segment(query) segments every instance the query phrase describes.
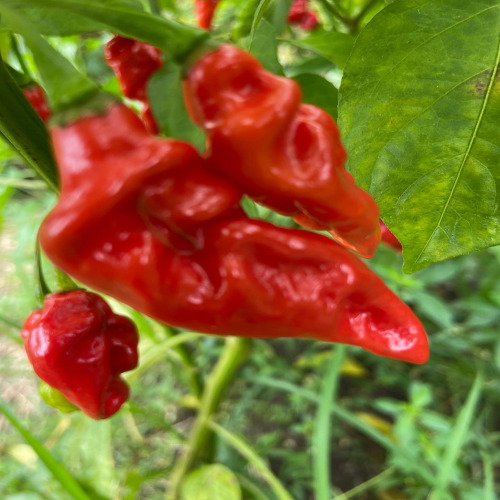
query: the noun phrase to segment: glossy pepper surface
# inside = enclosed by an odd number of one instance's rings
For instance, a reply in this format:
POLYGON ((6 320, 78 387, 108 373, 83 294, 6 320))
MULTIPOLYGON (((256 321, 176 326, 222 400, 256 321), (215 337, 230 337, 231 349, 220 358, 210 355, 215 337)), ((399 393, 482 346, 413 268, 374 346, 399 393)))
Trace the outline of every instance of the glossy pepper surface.
POLYGON ((301 337, 358 345, 378 354, 418 363, 424 362, 429 354, 425 332, 415 316, 357 257, 327 237, 304 231, 279 228, 266 222, 249 219, 239 207, 241 191, 215 174, 188 143, 149 136, 137 116, 122 105, 114 105, 103 115, 84 118, 66 127, 53 129, 52 136, 61 176, 62 190, 59 202, 40 228, 40 242, 48 257, 59 267, 82 282, 121 301, 162 322, 207 333, 268 338, 301 337))
POLYGON ((194 0, 195 12, 197 23, 199 27, 206 30, 211 30, 212 22, 219 0, 194 0))
POLYGON ((128 318, 114 314, 106 302, 96 294, 82 290, 73 291, 48 295, 41 310, 32 313, 27 319, 21 334, 25 341, 25 349, 36 374, 49 385, 63 394, 65 398, 94 419, 104 419, 116 413, 129 396, 129 388, 119 374, 137 367, 138 358, 137 352, 138 336, 135 326, 128 318))
POLYGON ((105 45, 105 59, 117 76, 123 96, 143 102, 142 118, 149 132, 154 134, 158 133, 158 127, 154 118, 148 98, 146 89, 148 81, 155 72, 160 69, 163 63, 160 50, 153 46, 144 42, 127 38, 120 36, 115 36, 105 45))
POLYGON ((23 93, 43 121, 44 121, 46 124, 52 115, 51 109, 48 104, 46 95, 43 89, 39 85, 35 84, 30 84, 22 89, 23 93))
POLYGON ((233 46, 223 45, 217 49, 202 56, 190 69, 184 81, 184 88, 186 105, 194 121, 206 131, 208 139, 207 158, 212 168, 230 179, 257 202, 267 206, 282 214, 294 217, 302 225, 315 229, 329 230, 338 242, 366 257, 372 256, 380 239, 378 208, 371 196, 356 185, 344 166, 346 155, 335 123, 326 112, 314 106, 301 103, 301 92, 297 83, 290 79, 276 76, 266 71, 253 56, 233 46))

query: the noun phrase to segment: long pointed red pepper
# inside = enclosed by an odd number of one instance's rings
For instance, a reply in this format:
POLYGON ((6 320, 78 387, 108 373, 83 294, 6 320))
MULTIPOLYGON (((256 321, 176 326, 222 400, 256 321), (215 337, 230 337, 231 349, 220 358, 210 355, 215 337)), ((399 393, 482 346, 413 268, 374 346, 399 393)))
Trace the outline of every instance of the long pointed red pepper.
POLYGON ((61 175, 62 189, 59 203, 40 227, 40 242, 48 257, 59 267, 82 282, 121 301, 162 322, 207 333, 269 338, 282 337, 302 337, 358 345, 377 354, 418 363, 427 360, 428 346, 424 330, 409 308, 370 270, 355 256, 328 238, 310 232, 275 227, 267 222, 251 220, 239 208, 240 191, 205 168, 205 163, 188 143, 149 136, 139 118, 123 105, 114 105, 105 114, 83 118, 65 127, 52 129, 52 137, 61 175))

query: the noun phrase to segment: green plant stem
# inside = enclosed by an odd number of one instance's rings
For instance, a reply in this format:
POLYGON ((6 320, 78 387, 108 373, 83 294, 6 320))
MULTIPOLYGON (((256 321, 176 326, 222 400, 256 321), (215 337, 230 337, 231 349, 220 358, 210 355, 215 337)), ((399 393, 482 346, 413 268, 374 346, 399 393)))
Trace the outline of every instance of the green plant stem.
POLYGON ((160 6, 158 0, 149 0, 149 5, 150 11, 152 14, 159 15, 161 14, 161 11, 160 6))
POLYGON ((40 181, 23 179, 7 178, 0 178, 0 186, 10 187, 18 189, 39 190, 46 189, 47 186, 45 182, 40 181))
POLYGON ((44 300, 47 295, 51 293, 44 276, 42 267, 40 246, 37 239, 35 247, 35 290, 37 302, 40 309, 43 305, 44 300))
POLYGON ((445 496, 448 485, 452 478, 455 464, 457 460, 462 447, 468 438, 470 428, 474 414, 480 398, 484 381, 482 374, 478 372, 466 400, 459 413, 449 440, 449 445, 446 449, 439 463, 440 465, 438 474, 434 484, 434 488, 428 496, 429 500, 439 500, 445 496))
POLYGON ((188 372, 189 380, 190 387, 193 394, 197 399, 201 398, 203 391, 204 384, 199 371, 193 359, 191 352, 187 349, 185 345, 178 345, 175 349, 181 360, 185 368, 188 372))
POLYGON ((367 491, 385 479, 391 476, 395 472, 396 468, 395 466, 392 466, 377 475, 362 483, 342 494, 335 496, 333 500, 348 500, 355 497, 360 494, 367 491))
POLYGON ((27 67, 25 63, 24 59, 21 54, 19 49, 19 45, 17 39, 14 34, 11 34, 10 38, 12 50, 20 66, 21 70, 27 78, 32 79, 30 72, 27 67))
POLYGON ((212 421, 209 424, 210 428, 214 430, 219 437, 237 451, 252 465, 255 470, 268 484, 276 496, 278 500, 293 500, 293 498, 279 480, 268 467, 259 455, 246 443, 239 437, 228 431, 216 423, 212 421))
MULTIPOLYGON (((184 367, 188 374, 190 387, 194 395, 199 400, 203 392, 203 381, 199 371, 194 361, 191 353, 185 344, 177 344, 174 348, 184 367)), ((169 338, 175 338, 180 334, 172 332, 169 328, 165 328, 165 331, 169 338)))
POLYGON ((203 452, 209 443, 211 431, 209 425, 211 417, 216 411, 227 388, 230 384, 239 368, 248 355, 251 347, 251 339, 230 337, 225 340, 225 346, 217 362, 206 383, 198 414, 192 427, 184 454, 178 460, 173 470, 170 480, 170 486, 166 496, 166 500, 177 500, 182 482, 186 474, 203 452))
POLYGON ((142 355, 141 358, 139 367, 134 370, 123 375, 127 382, 131 384, 138 380, 141 376, 153 366, 164 359, 167 351, 182 343, 191 341, 200 338, 203 334, 192 332, 186 332, 167 339, 159 344, 155 344, 142 355))
POLYGON ((340 12, 335 4, 328 0, 319 0, 321 4, 327 10, 347 29, 349 28, 349 20, 345 15, 340 12))
POLYGON ((313 437, 313 466, 314 486, 315 496, 316 500, 329 500, 331 496, 330 467, 330 426, 332 407, 336 404, 338 385, 342 364, 345 358, 346 346, 342 345, 336 346, 329 365, 321 393, 315 423, 315 427, 313 437))

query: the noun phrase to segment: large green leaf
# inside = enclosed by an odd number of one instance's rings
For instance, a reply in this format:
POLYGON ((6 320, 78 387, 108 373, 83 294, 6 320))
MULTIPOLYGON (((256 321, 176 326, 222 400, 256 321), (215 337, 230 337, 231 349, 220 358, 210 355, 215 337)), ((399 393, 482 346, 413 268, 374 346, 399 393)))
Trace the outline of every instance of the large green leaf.
POLYGON ((308 73, 302 73, 292 78, 300 85, 303 95, 302 102, 314 105, 323 109, 329 113, 333 118, 337 118, 337 111, 338 91, 329 81, 319 75, 308 73))
POLYGON ((153 75, 148 85, 148 96, 152 105, 153 111, 156 118, 163 133, 170 137, 187 141, 194 145, 201 153, 205 147, 205 134, 200 128, 196 126, 189 116, 184 105, 181 76, 181 67, 168 60, 160 70, 153 75))
POLYGON ((345 65, 354 43, 354 37, 344 33, 319 31, 310 34, 306 37, 301 39, 285 39, 281 40, 302 48, 310 50, 326 58, 342 69, 345 65))
POLYGON ((381 206, 382 217, 404 246, 404 271, 412 272, 435 262, 495 245, 500 244, 500 216, 498 212, 497 193, 500 188, 500 79, 498 74, 500 27, 500 4, 498 0, 441 0, 435 3, 424 0, 401 0, 391 4, 373 19, 360 34, 347 64, 340 92, 339 112, 340 126, 349 156, 348 167, 362 186, 369 189, 381 206))
MULTIPOLYGON (((102 31, 106 30, 106 25, 100 23, 96 20, 89 19, 81 15, 74 12, 69 16, 66 12, 51 9, 29 8, 23 10, 23 15, 27 17, 37 27, 41 34, 55 36, 66 36, 97 31, 102 31)), ((139 11, 143 11, 143 6, 139 0, 119 0, 109 1, 105 2, 106 3, 115 7, 122 7, 139 11)))
POLYGON ((129 37, 144 41, 160 48, 168 53, 179 62, 185 62, 186 58, 197 45, 208 38, 209 34, 204 30, 192 27, 138 10, 135 2, 119 0, 103 2, 99 0, 2 0, 2 9, 6 6, 18 9, 32 8, 57 9, 70 16, 76 14, 105 25, 114 32, 129 37))

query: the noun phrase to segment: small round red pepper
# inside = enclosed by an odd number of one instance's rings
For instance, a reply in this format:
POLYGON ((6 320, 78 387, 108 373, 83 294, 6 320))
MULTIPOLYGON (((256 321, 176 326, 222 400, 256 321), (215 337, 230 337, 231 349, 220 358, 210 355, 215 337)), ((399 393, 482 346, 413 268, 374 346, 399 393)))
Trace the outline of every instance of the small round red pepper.
POLYGON ((129 387, 119 375, 136 367, 138 362, 137 346, 138 342, 138 334, 134 324, 128 318, 114 314, 106 302, 96 294, 82 290, 47 295, 42 310, 33 312, 26 320, 21 336, 25 339, 25 349, 36 374, 49 385, 63 394, 65 398, 94 419, 105 419, 116 413, 129 396, 129 387))
POLYGON ((328 230, 338 242, 366 257, 372 257, 380 240, 378 208, 371 196, 356 185, 344 166, 346 155, 334 120, 324 111, 314 106, 301 103, 301 92, 297 83, 290 79, 276 76, 266 71, 253 56, 233 46, 224 45, 202 56, 188 71, 184 84, 186 106, 195 122, 206 131, 208 140, 207 158, 212 168, 234 182, 257 202, 267 206, 282 214, 294 217, 301 225, 320 230, 328 230))
POLYGON ((417 363, 425 362, 428 355, 427 339, 422 326, 412 312, 361 260, 329 238, 310 232, 276 227, 266 222, 249 219, 238 205, 242 192, 210 169, 192 146, 183 142, 150 136, 137 116, 123 105, 114 105, 101 115, 85 117, 70 125, 52 129, 52 138, 61 176, 61 198, 40 228, 40 243, 49 258, 60 268, 80 281, 162 322, 206 333, 268 338, 285 337, 303 337, 357 345, 378 354, 417 363))

